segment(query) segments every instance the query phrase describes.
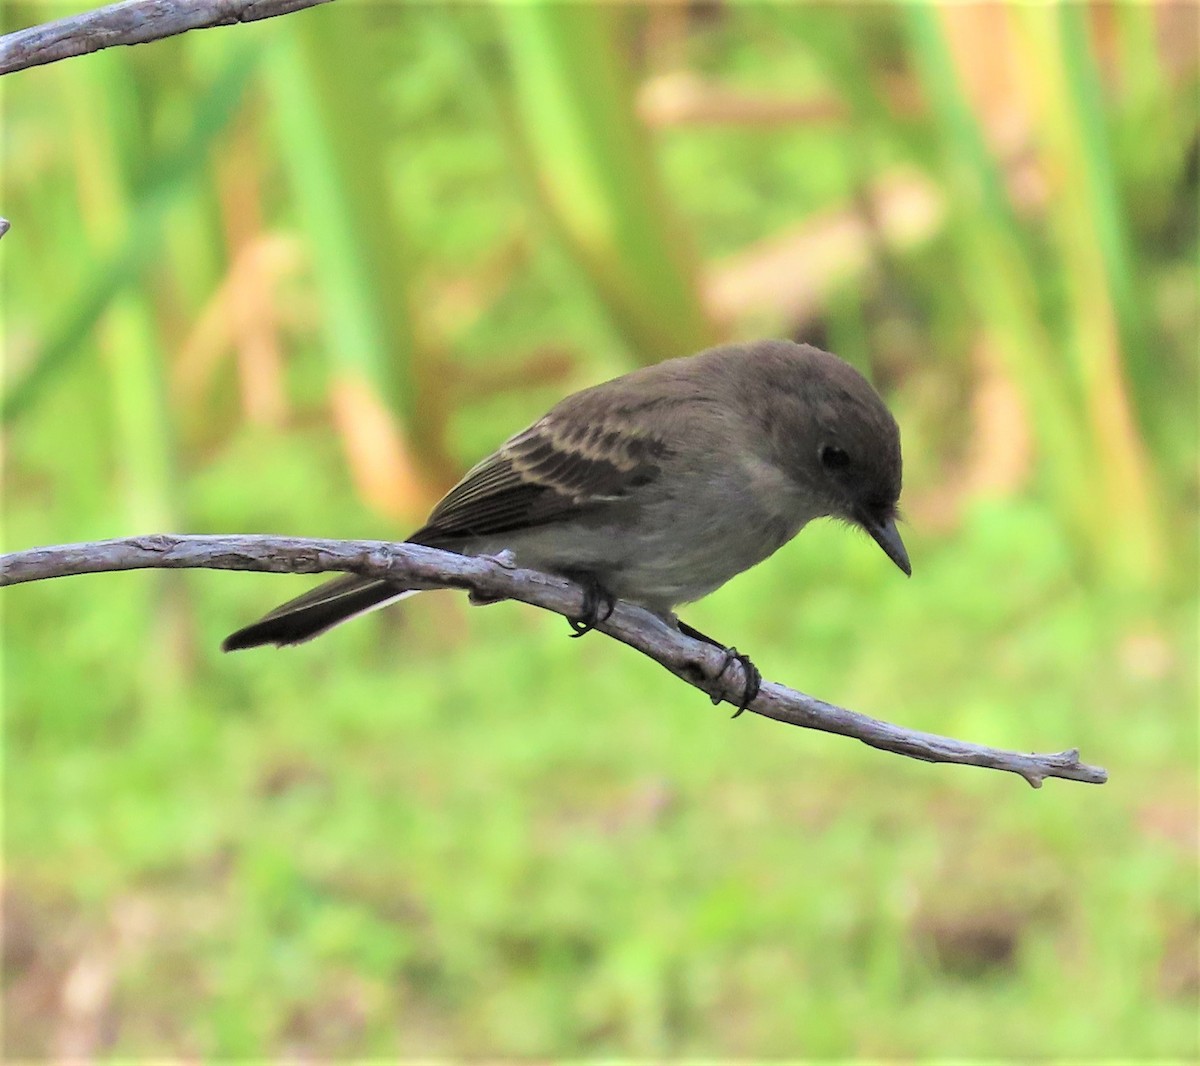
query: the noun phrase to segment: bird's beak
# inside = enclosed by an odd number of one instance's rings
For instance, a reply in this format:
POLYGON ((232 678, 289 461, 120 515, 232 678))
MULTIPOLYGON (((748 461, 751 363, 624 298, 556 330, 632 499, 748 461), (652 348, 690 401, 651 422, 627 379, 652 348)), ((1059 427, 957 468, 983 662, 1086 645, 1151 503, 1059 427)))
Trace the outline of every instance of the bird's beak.
POLYGON ((907 576, 911 576, 911 566, 906 549, 896 527, 894 519, 890 517, 882 521, 868 517, 861 520, 862 525, 885 553, 907 576))

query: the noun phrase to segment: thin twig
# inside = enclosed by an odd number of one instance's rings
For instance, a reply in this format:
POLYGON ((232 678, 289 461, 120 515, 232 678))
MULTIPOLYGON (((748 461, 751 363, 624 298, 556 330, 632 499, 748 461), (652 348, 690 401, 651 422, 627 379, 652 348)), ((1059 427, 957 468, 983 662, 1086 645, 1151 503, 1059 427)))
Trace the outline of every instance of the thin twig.
MULTIPOLYGON (((303 574, 344 571, 392 579, 410 588, 455 588, 468 590, 485 600, 514 599, 569 617, 577 617, 584 609, 585 593, 578 584, 559 577, 512 567, 500 559, 462 556, 422 546, 373 541, 342 541, 258 535, 188 536, 163 534, 79 544, 36 548, 0 556, 0 586, 78 574, 149 568, 197 568, 303 574)), ((1106 770, 1080 763, 1077 749, 1051 754, 1026 754, 997 749, 904 728, 851 711, 766 681, 748 710, 782 722, 852 737, 872 747, 925 761, 970 765, 1017 773, 1036 788, 1049 776, 1099 785, 1107 780, 1106 770)), ((745 680, 741 665, 734 662, 721 674, 724 656, 720 649, 686 637, 647 610, 619 601, 611 615, 595 628, 650 657, 678 677, 716 700, 738 704, 745 680)))
POLYGON ((13 32, 0 38, 0 75, 120 45, 141 44, 197 29, 255 21, 315 6, 330 0, 127 0, 101 8, 13 32))

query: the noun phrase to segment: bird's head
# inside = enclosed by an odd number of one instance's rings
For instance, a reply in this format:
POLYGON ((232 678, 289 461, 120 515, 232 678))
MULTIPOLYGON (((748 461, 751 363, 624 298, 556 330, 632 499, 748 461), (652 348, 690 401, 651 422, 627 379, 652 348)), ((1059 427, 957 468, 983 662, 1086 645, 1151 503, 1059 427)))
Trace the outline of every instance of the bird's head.
POLYGON ((779 395, 785 404, 795 404, 785 418, 775 419, 776 432, 786 432, 786 439, 775 438, 791 476, 803 486, 821 514, 844 520, 865 530, 906 575, 911 575, 911 564, 896 525, 902 477, 899 426, 874 389, 858 371, 834 355, 807 345, 789 345, 780 373, 779 395))

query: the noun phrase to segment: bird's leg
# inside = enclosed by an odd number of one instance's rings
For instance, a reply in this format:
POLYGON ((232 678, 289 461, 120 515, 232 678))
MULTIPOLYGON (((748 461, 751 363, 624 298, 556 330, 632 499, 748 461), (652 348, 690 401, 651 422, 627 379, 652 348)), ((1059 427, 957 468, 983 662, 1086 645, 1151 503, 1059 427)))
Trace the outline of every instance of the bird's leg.
POLYGON ((595 575, 588 573, 570 573, 564 575, 581 585, 584 591, 584 601, 580 617, 567 619, 574 632, 573 637, 578 638, 594 629, 596 625, 605 621, 611 616, 617 599, 599 583, 595 575))
MULTIPOLYGON (((748 656, 738 652, 735 647, 727 646, 676 618, 677 629, 684 635, 721 649, 724 653, 723 663, 713 680, 720 680, 733 662, 739 663, 746 678, 741 698, 733 718, 740 716, 757 696, 761 687, 762 679, 761 673, 748 656)), ((721 696, 711 697, 714 706, 721 702, 721 696)))

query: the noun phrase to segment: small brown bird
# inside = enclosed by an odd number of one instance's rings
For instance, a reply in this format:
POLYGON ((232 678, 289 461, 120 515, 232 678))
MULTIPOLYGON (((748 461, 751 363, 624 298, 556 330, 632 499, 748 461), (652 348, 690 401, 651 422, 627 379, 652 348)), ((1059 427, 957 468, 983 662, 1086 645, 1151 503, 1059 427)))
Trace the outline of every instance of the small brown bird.
MULTIPOLYGON (((783 340, 727 345, 637 370, 568 397, 469 471, 438 505, 409 542, 471 555, 511 553, 516 565, 579 579, 590 591, 588 616, 572 624, 585 633, 616 597, 641 604, 690 635, 723 646, 675 619, 674 607, 699 599, 778 550, 815 517, 833 516, 863 528, 906 575, 912 570, 895 524, 902 472, 899 432, 895 421, 873 388, 854 368, 830 353, 783 340)), ((299 643, 410 591, 382 580, 346 575, 321 585, 226 638, 223 650, 299 643)), ((747 658, 727 648, 726 666, 736 658, 746 669, 745 707, 757 692, 759 677, 747 658)))

